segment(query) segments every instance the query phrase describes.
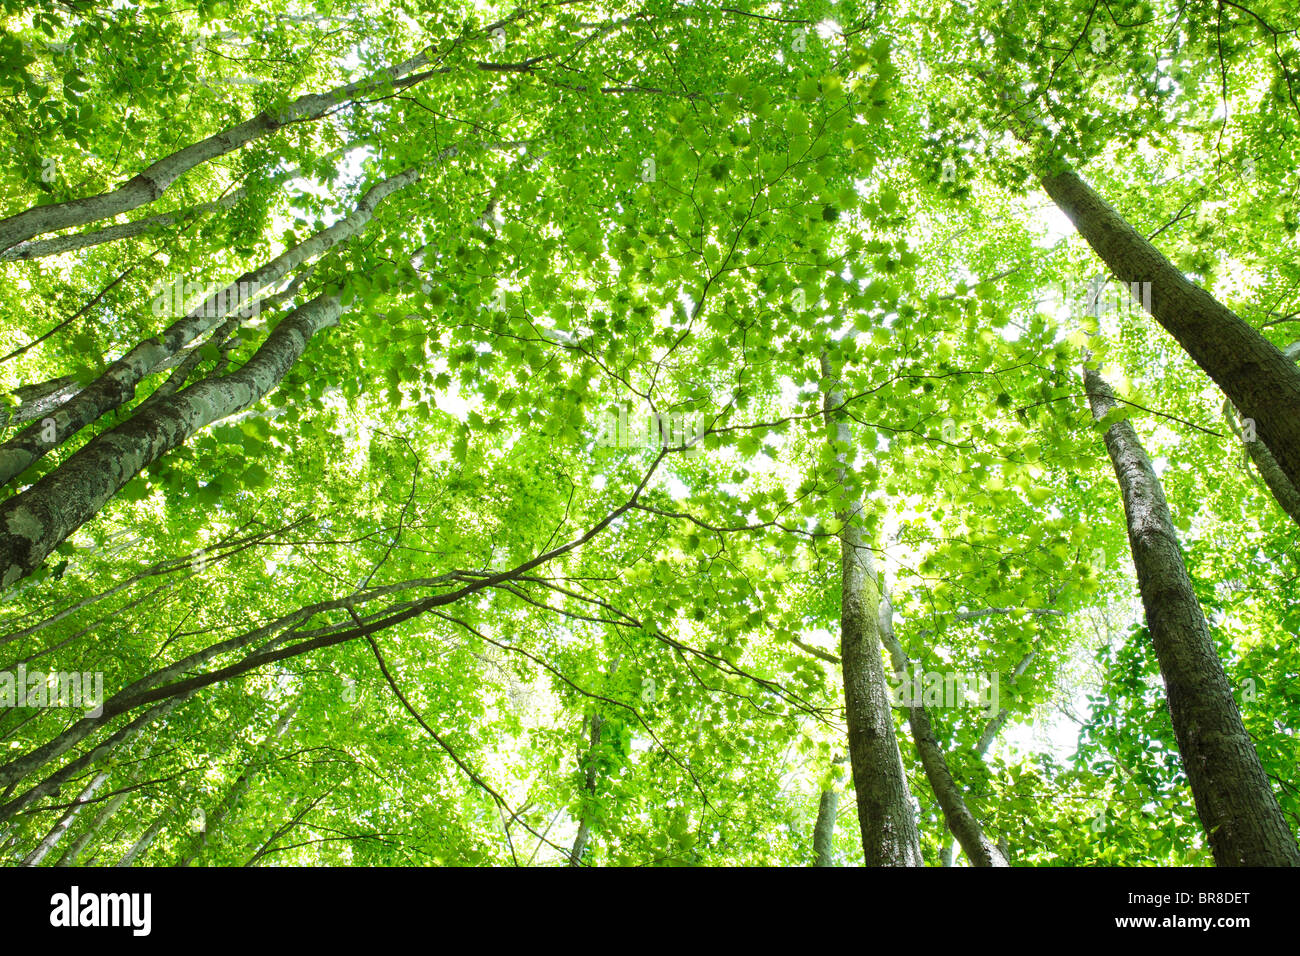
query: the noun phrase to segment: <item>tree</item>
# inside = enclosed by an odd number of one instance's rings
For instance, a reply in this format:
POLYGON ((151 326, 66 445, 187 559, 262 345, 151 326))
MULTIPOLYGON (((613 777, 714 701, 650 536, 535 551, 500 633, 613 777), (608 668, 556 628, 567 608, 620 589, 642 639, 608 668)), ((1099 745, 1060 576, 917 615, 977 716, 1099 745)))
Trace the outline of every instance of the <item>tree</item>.
POLYGON ((0 285, 0 849, 16 863, 270 865, 929 865, 955 862, 954 838, 971 865, 1167 865, 1296 862, 1296 547, 1297 268, 1295 11, 1284 4, 833 3, 335 3, 270 0, 108 6, 0 3, 0 285))

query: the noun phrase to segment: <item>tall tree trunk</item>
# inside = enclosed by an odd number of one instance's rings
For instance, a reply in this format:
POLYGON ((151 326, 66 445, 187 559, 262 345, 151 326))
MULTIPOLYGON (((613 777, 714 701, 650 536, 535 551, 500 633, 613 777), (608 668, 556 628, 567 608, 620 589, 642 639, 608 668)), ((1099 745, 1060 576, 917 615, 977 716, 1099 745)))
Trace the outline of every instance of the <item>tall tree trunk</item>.
MULTIPOLYGON (((916 700, 907 707, 911 732, 917 751, 928 780, 942 811, 947 827, 960 843, 972 865, 979 867, 1005 867, 1009 864, 998 846, 987 837, 977 819, 966 804, 960 788, 955 781, 933 730, 929 715, 922 701, 916 700)), ((911 661, 894 634, 892 619, 892 605, 887 594, 882 596, 880 608, 880 633, 891 658, 895 675, 899 680, 906 680, 911 661)))
MULTIPOLYGON (((595 763, 595 757, 601 741, 601 735, 604 722, 598 713, 593 715, 590 722, 589 745, 586 751, 587 757, 587 766, 585 771, 584 784, 588 800, 594 800, 597 788, 597 773, 595 763)), ((570 855, 569 866, 576 867, 581 865, 582 858, 590 838, 592 812, 588 811, 581 813, 578 831, 570 855)))
POLYGON ((70 827, 86 803, 91 799, 108 776, 108 771, 100 771, 75 799, 73 803, 55 825, 23 861, 21 865, 30 867, 38 865, 57 844, 70 827))
MULTIPOLYGON (((228 209, 236 205, 247 196, 247 187, 240 187, 216 200, 131 221, 75 234, 21 243, 0 253, 0 260, 29 260, 73 251, 140 235, 165 228, 179 221, 192 219, 220 209, 228 209)), ((272 174, 258 185, 265 189, 301 175, 300 167, 294 166, 272 174)), ((353 142, 328 154, 323 158, 334 159, 357 148, 359 143, 353 142)))
POLYGON ((431 74, 410 75, 430 62, 430 51, 426 51, 402 63, 387 68, 364 80, 338 87, 330 92, 300 95, 273 114, 265 111, 252 118, 188 146, 152 163, 116 189, 96 196, 37 206, 0 220, 0 253, 44 233, 113 218, 156 200, 183 174, 202 164, 238 149, 291 123, 318 119, 334 108, 368 92, 390 85, 396 89, 416 84, 431 74))
POLYGON ((1041 176, 1043 188, 1122 283, 1150 283, 1149 310, 1158 323, 1167 330, 1221 389, 1244 418, 1253 420, 1259 437, 1293 486, 1300 487, 1300 371, 1265 337, 1191 281, 1072 170, 1041 176))
MULTIPOLYGON (((1282 508, 1296 523, 1300 525, 1300 487, 1292 483, 1282 471, 1275 458, 1259 439, 1258 435, 1243 432, 1230 401, 1224 400, 1224 416, 1233 432, 1242 442, 1258 474, 1271 494, 1282 508)), ((1285 348, 1283 355, 1290 361, 1300 360, 1300 340, 1285 348)))
POLYGON ((1243 432, 1229 401, 1225 400, 1223 412, 1229 427, 1240 440, 1260 479, 1276 502, 1293 521, 1300 525, 1300 493, 1283 472, 1274 457, 1258 438, 1243 432))
MULTIPOLYGON (((833 857, 833 839, 839 804, 839 792, 837 788, 838 779, 830 788, 822 791, 819 801, 818 812, 813 831, 813 867, 831 867, 835 865, 833 857)), ((837 767, 845 761, 843 755, 837 755, 832 762, 836 778, 840 775, 837 767)))
POLYGON ((148 373, 184 349, 190 342, 221 324, 226 315, 248 307, 259 292, 272 286, 310 259, 357 234, 368 224, 377 206, 390 194, 417 181, 420 174, 413 168, 372 186, 347 216, 214 293, 158 335, 142 341, 114 362, 95 380, 48 416, 50 428, 41 420, 0 445, 0 486, 9 482, 67 438, 134 397, 136 387, 148 373))
MULTIPOLYGON (((1300 866, 1300 849, 1286 823, 1251 740, 1243 724, 1206 621, 1190 580, 1162 488, 1130 422, 1121 420, 1107 428, 1105 442, 1122 494, 1130 543, 1149 630, 1167 692, 1167 701, 1178 746, 1199 816, 1218 866, 1300 866)), ((1085 386, 1093 416, 1098 420, 1117 405, 1113 392, 1096 371, 1084 365, 1085 386)))
MULTIPOLYGON (((1010 709, 1004 705, 993 718, 989 720, 974 749, 973 754, 978 761, 982 760, 1010 716, 1010 709)), ((947 867, 953 867, 956 861, 957 841, 950 831, 942 850, 941 865, 947 867)), ((1037 649, 1030 649, 1011 672, 1010 683, 1014 684, 1026 671, 1037 656, 1037 649)), ((1008 856, 1004 850, 1004 857, 1008 856)))
MULTIPOLYGON (((594 811, 590 806, 590 801, 594 801, 598 785, 598 777, 595 760, 602 738, 602 732, 605 721, 598 712, 593 712, 589 729, 585 751, 587 759, 587 765, 584 775, 584 789, 587 795, 588 807, 580 811, 579 828, 569 856, 569 866, 580 866, 590 839, 594 811)), ((608 665, 607 678, 613 678, 622 659, 621 655, 615 657, 608 665)))
MULTIPOLYGON (((915 816, 896 735, 883 666, 878 617, 880 594, 871 554, 863 535, 860 501, 836 514, 843 526, 839 534, 841 545, 841 657, 848 728, 848 746, 867 866, 923 866, 915 816)), ((851 433, 836 411, 844 401, 842 389, 833 384, 824 394, 823 409, 826 422, 836 443, 852 449, 851 433)), ((838 479, 842 485, 850 462, 848 451, 838 452, 838 479)), ((823 353, 821 362, 822 378, 833 382, 829 359, 823 353)))
POLYGON ((279 324, 248 362, 235 372, 216 379, 206 379, 145 410, 115 428, 96 437, 54 471, 23 492, 0 504, 0 587, 6 587, 35 570, 58 545, 99 511, 132 477, 189 438, 201 428, 249 406, 273 389, 300 357, 315 332, 336 323, 343 309, 337 297, 323 294, 296 309, 279 324))
POLYGON ((145 760, 153 748, 156 738, 156 731, 147 742, 127 779, 127 785, 104 804, 85 831, 77 839, 73 841, 61 857, 55 862, 55 866, 72 866, 92 840, 96 838, 100 830, 132 795, 134 791, 131 785, 137 781, 145 765, 145 760))
POLYGON ((154 842, 171 814, 167 811, 160 813, 140 837, 123 856, 115 866, 119 867, 130 867, 154 842))
MULTIPOLYGON (((57 792, 59 788, 114 752, 119 747, 131 741, 153 723, 160 720, 193 695, 193 691, 172 697, 148 709, 95 746, 38 782, 25 792, 0 806, 0 822, 10 820, 20 811, 42 797, 57 792)), ((11 792, 15 784, 32 772, 63 753, 93 731, 97 722, 90 718, 84 718, 72 727, 80 728, 77 733, 50 742, 0 767, 0 785, 6 785, 5 793, 11 792)))
POLYGON ((240 774, 211 814, 205 815, 202 826, 188 845, 181 853, 175 865, 180 866, 190 866, 206 848, 211 835, 233 811, 249 788, 255 775, 266 765, 270 750, 286 734, 298 709, 298 704, 294 702, 281 717, 269 735, 261 744, 258 755, 240 774))
POLYGON ((74 866, 81 854, 97 836, 102 828, 114 815, 129 798, 131 794, 128 790, 114 796, 104 804, 85 831, 77 837, 59 859, 55 862, 54 866, 74 866))

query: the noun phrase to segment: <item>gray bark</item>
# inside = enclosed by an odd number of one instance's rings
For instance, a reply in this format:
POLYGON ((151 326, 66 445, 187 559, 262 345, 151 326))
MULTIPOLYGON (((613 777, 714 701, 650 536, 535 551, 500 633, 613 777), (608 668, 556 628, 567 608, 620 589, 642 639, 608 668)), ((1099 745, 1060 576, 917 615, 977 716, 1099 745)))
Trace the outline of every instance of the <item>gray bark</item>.
POLYGON ((1248 454, 1261 478, 1279 505, 1296 523, 1300 525, 1300 492, 1282 471, 1276 460, 1261 440, 1244 442, 1248 454))
MULTIPOLYGON (((861 527, 861 503, 856 501, 836 515, 841 522, 841 657, 848 728, 848 747, 854 782, 865 860, 868 866, 923 866, 917 825, 896 735, 883 666, 878 617, 880 596, 874 564, 861 527)), ((842 389, 831 385, 824 395, 823 408, 826 421, 837 442, 852 447, 850 428, 834 412, 844 401, 842 389)), ((838 480, 842 483, 849 467, 848 453, 839 452, 838 480)), ((824 353, 821 359, 822 378, 832 379, 829 360, 824 353)))
POLYGON ((1254 420, 1258 435, 1292 485, 1300 488, 1300 370, 1270 341, 1179 271, 1072 170, 1041 176, 1043 188, 1122 283, 1150 282, 1150 313, 1222 390, 1244 418, 1254 420))
MULTIPOLYGON (((1105 442, 1123 498, 1130 544, 1149 630, 1167 692, 1167 701, 1185 772, 1216 863, 1221 866, 1300 866, 1300 849, 1283 816, 1253 744, 1243 724, 1204 615, 1193 589, 1161 485, 1131 423, 1122 419, 1106 429, 1105 442)), ((1093 417, 1098 420, 1117 405, 1113 392, 1096 371, 1084 366, 1085 385, 1093 417)))
POLYGON ((231 814, 250 787, 255 776, 266 763, 270 750, 287 732, 298 709, 298 704, 294 703, 288 708, 259 748, 260 752, 250 764, 245 767, 219 803, 210 814, 205 815, 203 825, 180 855, 175 865, 185 867, 192 865, 207 846, 211 835, 231 814))
MULTIPOLYGON (((1296 523, 1300 525, 1300 489, 1285 475, 1272 454, 1257 436, 1244 435, 1230 402, 1225 400, 1224 415, 1234 433, 1242 442, 1261 479, 1279 505, 1296 523)), ((1300 340, 1289 345, 1283 352, 1286 358, 1293 362, 1300 359, 1300 340)))
POLYGON ((191 207, 85 232, 20 243, 0 253, 0 261, 25 261, 74 251, 145 234, 152 230, 164 228, 190 216, 199 216, 218 209, 231 207, 246 195, 246 189, 241 188, 218 200, 191 207))
MULTIPOLYGON (((1009 717, 1010 711, 1008 707, 1002 707, 994 717, 989 720, 975 748, 974 753, 977 758, 983 758, 1009 717)), ((1014 684, 1027 670, 1037 656, 1037 650, 1029 650, 1011 672, 1011 683, 1014 684)))
POLYGON ((369 222, 378 204, 393 192, 418 181, 420 173, 413 168, 373 186, 346 217, 216 292, 157 336, 144 340, 108 366, 101 376, 48 416, 54 433, 50 441, 43 422, 37 422, 0 446, 0 485, 6 484, 68 437, 134 397, 136 385, 153 369, 182 351, 190 342, 221 324, 227 314, 249 306, 255 294, 275 284, 306 261, 358 233, 369 222))
MULTIPOLYGON (((192 692, 173 697, 156 705, 139 715, 99 744, 31 787, 28 791, 0 806, 0 822, 6 821, 38 799, 55 792, 60 787, 115 751, 117 747, 129 742, 153 722, 161 719, 191 696, 192 692)), ((66 751, 99 726, 100 720, 85 718, 74 725, 75 733, 66 732, 54 741, 0 767, 0 786, 10 786, 66 751)))
MULTIPOLYGON (((977 743, 973 752, 977 760, 982 760, 1005 725, 1010 715, 1010 709, 1004 705, 988 722, 977 743)), ((957 841, 950 831, 941 853, 941 866, 950 867, 955 866, 957 853, 957 841)), ((1010 684, 1014 684, 1027 670, 1037 656, 1037 650, 1030 649, 1011 672, 1010 684)), ((1009 855, 1004 851, 1003 855, 1010 861, 1009 855)))
POLYGON ((32 851, 23 860, 21 865, 29 867, 38 865, 58 843, 70 827, 85 804, 91 799, 108 776, 108 771, 100 771, 75 799, 73 803, 55 825, 32 851))
MULTIPOLYGON (((604 721, 598 714, 593 714, 590 724, 588 755, 588 765, 585 772, 584 787, 590 799, 594 799, 598 783, 594 758, 601 741, 601 734, 604 721)), ((579 828, 570 854, 569 865, 575 867, 580 865, 590 838, 591 822, 591 813, 582 813, 579 828)))
POLYGON ((323 294, 294 310, 275 329, 246 364, 237 371, 215 379, 206 379, 145 410, 113 429, 100 435, 31 487, 0 504, 0 586, 6 587, 33 571, 65 539, 88 520, 135 475, 207 425, 248 407, 273 389, 297 361, 311 338, 318 330, 337 323, 342 307, 337 297, 323 294))
POLYGON ((818 812, 814 828, 813 841, 814 867, 834 867, 832 852, 835 820, 838 812, 839 794, 834 789, 823 791, 820 796, 818 812))
MULTIPOLYGON (((840 797, 838 790, 834 784, 830 789, 822 791, 813 833, 813 854, 815 867, 834 867, 833 848, 834 830, 837 817, 840 797)), ((831 761, 834 769, 844 762, 844 756, 838 755, 831 761)), ((836 768, 836 776, 840 773, 836 768)))
POLYGON ((130 791, 125 791, 114 796, 104 804, 85 831, 77 837, 60 858, 55 862, 54 866, 73 866, 86 848, 104 826, 130 797, 130 791))
POLYGON ((0 221, 0 253, 41 234, 112 218, 157 200, 180 176, 199 165, 238 149, 289 124, 318 119, 333 108, 391 84, 395 87, 411 86, 425 76, 409 76, 430 62, 431 51, 425 51, 404 62, 377 72, 374 76, 321 93, 305 94, 291 101, 276 114, 265 112, 206 138, 152 163, 116 189, 96 196, 34 207, 0 221))
POLYGON ((116 865, 118 867, 128 867, 134 865, 135 861, 150 847, 161 831, 166 822, 168 814, 164 813, 158 815, 150 826, 122 857, 116 865))
POLYGON ((56 862, 54 866, 72 866, 92 840, 97 837, 102 827, 110 820, 134 792, 129 786, 137 781, 144 768, 144 761, 151 751, 154 743, 152 738, 143 749, 132 771, 128 776, 128 785, 106 802, 95 816, 89 826, 68 848, 56 862))
POLYGON ((1225 400, 1223 410, 1225 419, 1233 432, 1240 439, 1259 477, 1276 502, 1296 523, 1300 525, 1300 492, 1281 470, 1273 456, 1257 437, 1250 440, 1244 435, 1229 401, 1225 400))
MULTIPOLYGON (((959 842, 974 867, 1005 867, 1009 864, 998 846, 986 836, 979 822, 967 805, 960 789, 953 777, 945 756, 935 736, 927 709, 922 702, 916 701, 906 708, 913 740, 928 780, 942 811, 946 825, 959 842)), ((880 607, 880 633, 891 658, 895 675, 901 680, 906 679, 911 662, 893 631, 892 606, 887 595, 882 595, 880 607)))
POLYGON ((0 411, 5 417, 0 422, 0 428, 31 421, 44 416, 61 405, 79 391, 80 387, 75 376, 68 375, 51 380, 17 388, 12 393, 19 403, 17 408, 0 411))
MULTIPOLYGON (((80 233, 21 243, 0 253, 0 260, 29 260, 74 251, 141 235, 153 230, 164 228, 184 219, 200 216, 210 212, 233 207, 247 195, 247 187, 241 187, 214 201, 80 233)), ((300 168, 296 166, 273 174, 262 184, 263 188, 281 183, 300 174, 300 168)), ((327 158, 345 154, 358 147, 354 143, 328 154, 327 158)))
MULTIPOLYGON (((20 387, 14 390, 13 395, 19 399, 20 405, 11 412, 9 419, 0 419, 0 427, 21 424, 45 417, 82 391, 82 386, 73 374, 55 379, 20 387)), ((194 345, 164 360, 147 372, 144 378, 175 368, 188 362, 197 363, 200 346, 194 345)), ((259 301, 259 307, 263 309, 269 308, 278 295, 259 301)))

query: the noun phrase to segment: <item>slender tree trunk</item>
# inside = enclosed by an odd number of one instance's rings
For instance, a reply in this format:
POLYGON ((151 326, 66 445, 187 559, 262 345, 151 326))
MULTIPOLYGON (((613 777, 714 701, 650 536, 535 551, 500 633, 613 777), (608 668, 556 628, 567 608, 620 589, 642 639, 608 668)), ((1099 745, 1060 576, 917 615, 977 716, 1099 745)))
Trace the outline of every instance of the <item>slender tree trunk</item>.
MULTIPOLYGON (((917 751, 928 780, 942 811, 947 827, 960 843, 972 865, 979 867, 1006 867, 1008 863, 998 846, 986 836, 979 822, 967 805, 934 733, 928 712, 920 700, 908 704, 909 725, 917 751)), ((880 610, 880 633, 891 658, 895 675, 899 680, 906 680, 911 661, 894 634, 892 619, 892 605, 887 595, 882 595, 880 610)))
MULTIPOLYGON (((74 374, 21 387, 12 392, 20 401, 19 407, 11 412, 7 420, 0 418, 0 427, 21 424, 45 417, 79 394, 84 389, 74 374)), ((189 363, 190 369, 199 362, 201 345, 193 345, 159 363, 145 373, 142 379, 189 363)), ((274 307, 275 302, 281 301, 281 292, 260 301, 259 308, 265 310, 274 307)), ((214 335, 226 329, 224 324, 214 335)), ((228 319, 227 323, 239 324, 234 320, 228 319)))
MULTIPOLYGON (((0 253, 0 260, 29 260, 64 253, 137 236, 167 227, 179 221, 190 219, 221 209, 228 209, 239 203, 247 194, 247 187, 241 187, 213 201, 80 233, 21 243, 0 253)), ((259 185, 264 189, 279 184, 300 175, 300 168, 295 166, 273 174, 259 185)), ((325 158, 334 158, 356 149, 358 143, 351 143, 328 154, 325 158)))
POLYGON ((218 291, 155 337, 144 340, 108 366, 101 376, 48 416, 48 420, 35 423, 0 445, 0 486, 9 482, 59 444, 108 412, 132 400, 137 384, 152 370, 183 350, 190 342, 221 324, 226 315, 249 307, 257 293, 273 285, 307 261, 361 231, 370 220, 378 204, 390 194, 419 180, 419 171, 411 169, 374 185, 361 199, 349 215, 218 291))
POLYGON ((104 804, 85 831, 72 842, 62 856, 56 861, 55 866, 73 866, 87 846, 95 839, 102 828, 115 814, 132 794, 128 791, 117 794, 104 804))
POLYGON ((87 829, 68 848, 54 866, 72 866, 92 840, 97 836, 100 830, 116 813, 134 792, 131 787, 138 779, 144 767, 144 761, 152 750, 156 737, 156 731, 144 747, 134 767, 127 778, 127 786, 107 801, 96 815, 87 829))
MULTIPOLYGON (((164 717, 172 710, 191 697, 197 691, 188 691, 157 704, 140 714, 100 743, 35 784, 30 789, 0 806, 0 822, 6 821, 40 798, 57 791, 60 786, 84 772, 98 761, 104 759, 119 746, 131 740, 150 724, 164 717)), ((86 718, 74 725, 78 732, 57 738, 0 767, 0 784, 9 787, 68 750, 96 728, 97 722, 86 718)))
POLYGON ((77 797, 61 818, 26 858, 22 861, 22 865, 30 867, 38 865, 58 843, 73 823, 83 807, 94 795, 108 776, 108 771, 100 771, 77 797))
POLYGON ((184 173, 293 123, 318 119, 335 107, 390 84, 395 88, 410 86, 426 78, 429 74, 410 75, 430 62, 430 52, 426 51, 402 63, 378 72, 372 77, 322 93, 301 95, 273 114, 265 111, 250 119, 206 138, 154 162, 116 189, 96 196, 33 207, 0 221, 0 253, 41 234, 112 218, 157 200, 184 173))
POLYGON ((1300 493, 1283 472, 1270 452, 1257 437, 1243 432, 1229 401, 1224 400, 1224 416, 1230 428, 1240 440, 1258 475, 1274 499, 1293 521, 1300 525, 1300 493))
MULTIPOLYGON (((835 865, 833 857, 833 839, 840 798, 838 788, 834 783, 829 789, 822 791, 819 801, 818 812, 813 831, 813 867, 831 867, 835 865)), ((846 759, 841 755, 837 755, 831 763, 836 769, 846 759)), ((839 776, 838 768, 835 775, 839 776)))
POLYGON ((1300 487, 1300 371, 1266 338, 1179 271, 1072 170, 1040 177, 1044 188, 1121 283, 1150 283, 1150 313, 1219 386, 1245 419, 1253 420, 1259 437, 1293 486, 1300 487))
MULTIPOLYGON (((848 509, 839 511, 841 551, 841 652, 850 756, 866 865, 871 866, 923 866, 917 826, 897 740, 883 666, 878 617, 880 595, 871 553, 862 533, 861 502, 853 502, 848 509)), ((842 390, 832 385, 824 395, 823 413, 836 443, 852 448, 850 430, 835 411, 844 401, 842 390)), ((842 484, 849 464, 848 452, 838 452, 839 480, 842 484)), ((821 357, 822 378, 832 380, 828 357, 821 357)))
MULTIPOLYGON (((597 773, 595 763, 595 757, 601 742, 601 736, 604 720, 597 714, 593 714, 590 724, 589 743, 587 750, 587 767, 585 771, 584 788, 587 793, 587 800, 594 800, 597 788, 597 773)), ((576 867, 581 865, 582 858, 589 841, 593 813, 589 809, 581 813, 578 831, 570 855, 569 866, 576 867)))
MULTIPOLYGON (((1224 400, 1224 416, 1235 435, 1240 439, 1260 478, 1279 505, 1296 523, 1300 525, 1300 489, 1288 479, 1271 453, 1256 434, 1244 433, 1230 401, 1224 400)), ((1300 340, 1285 348, 1284 354, 1287 359, 1294 362, 1300 359, 1300 340)))
MULTIPOLYGON (((601 742, 604 720, 599 713, 594 712, 590 723, 586 749, 587 765, 584 774, 584 790, 586 791, 587 807, 580 811, 579 829, 569 856, 569 866, 580 866, 586 849, 589 843, 594 814, 594 802, 598 785, 598 777, 595 760, 601 742)), ((622 659, 621 655, 614 658, 608 665, 607 677, 612 679, 622 659)))
MULTIPOLYGON (((997 714, 989 720, 973 752, 976 760, 982 761, 987 752, 1010 716, 1010 709, 1004 706, 1000 708, 997 714)), ((941 865, 947 867, 955 866, 957 846, 956 840, 950 831, 943 848, 941 856, 941 865)), ((1011 672, 1011 683, 1014 684, 1027 670, 1037 655, 1037 651, 1031 648, 1011 672)), ((1003 856, 1008 856, 1005 850, 1003 856)))
MULTIPOLYGON (((1010 714, 1009 708, 1001 707, 995 716, 989 720, 974 750, 974 754, 977 759, 982 759, 1005 724, 1010 714)), ((1011 683, 1014 684, 1027 670, 1037 656, 1037 650, 1029 650, 1011 672, 1011 683)))
POLYGON ((814 829, 813 839, 814 867, 833 867, 833 845, 834 829, 839 803, 839 795, 834 789, 822 791, 820 797, 818 811, 814 829))
POLYGON ((120 867, 128 867, 133 866, 136 860, 150 847, 162 830, 171 815, 170 811, 164 811, 158 815, 149 827, 123 856, 115 866, 120 867))
POLYGON ((268 737, 261 744, 259 754, 240 774, 217 806, 203 818, 203 824, 178 859, 175 865, 184 867, 192 865, 206 847, 212 833, 229 817, 251 785, 254 777, 266 765, 270 749, 286 734, 298 709, 298 703, 293 703, 279 720, 268 737))
MULTIPOLYGON (((1300 866, 1300 849, 1286 823, 1251 740, 1243 724, 1204 615, 1193 590, 1162 488, 1130 422, 1119 421, 1109 427, 1104 438, 1123 497, 1130 543, 1149 630, 1167 692, 1167 700, 1175 734, 1196 807, 1218 866, 1300 866)), ((1100 419, 1118 403, 1096 370, 1084 366, 1085 385, 1094 419, 1100 419)))
POLYGON ((321 295, 290 313, 269 336, 249 361, 237 371, 220 378, 203 380, 100 435, 32 487, 0 504, 0 586, 6 587, 35 570, 58 545, 99 511, 131 478, 205 426, 246 408, 272 390, 301 356, 309 340, 318 331, 337 322, 343 308, 335 295, 321 295))

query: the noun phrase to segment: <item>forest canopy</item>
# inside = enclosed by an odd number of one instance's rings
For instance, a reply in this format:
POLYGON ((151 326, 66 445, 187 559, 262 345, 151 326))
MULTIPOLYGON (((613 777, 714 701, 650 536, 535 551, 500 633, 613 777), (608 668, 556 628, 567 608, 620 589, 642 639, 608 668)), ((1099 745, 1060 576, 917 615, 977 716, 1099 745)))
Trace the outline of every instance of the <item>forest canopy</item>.
POLYGON ((1292 0, 812 0, 805 2, 341 0, 0 0, 0 687, 0 859, 20 865, 1295 866, 1300 859, 1300 16, 1292 0))

